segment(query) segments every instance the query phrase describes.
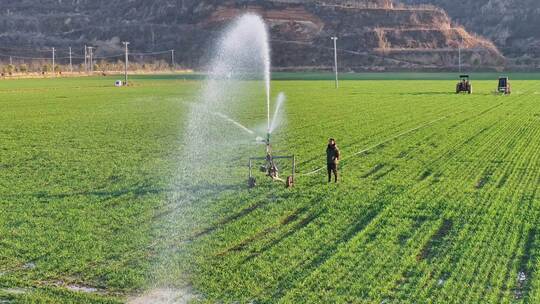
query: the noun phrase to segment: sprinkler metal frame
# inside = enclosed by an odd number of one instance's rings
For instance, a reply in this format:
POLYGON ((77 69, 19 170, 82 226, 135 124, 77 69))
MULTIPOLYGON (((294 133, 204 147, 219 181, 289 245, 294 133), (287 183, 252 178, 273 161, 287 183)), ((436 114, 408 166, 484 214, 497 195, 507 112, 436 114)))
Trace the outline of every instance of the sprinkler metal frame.
POLYGON ((261 172, 263 172, 274 181, 284 182, 287 188, 293 187, 295 179, 296 163, 296 159, 295 155, 285 156, 276 156, 272 155, 272 151, 270 141, 270 133, 268 133, 265 141, 264 142, 266 145, 266 157, 249 157, 249 168, 248 187, 253 189, 256 185, 256 181, 253 173, 254 161, 264 161, 267 163, 261 167, 261 172), (285 181, 279 177, 279 171, 274 161, 278 159, 288 159, 292 161, 292 171, 290 177, 289 175, 285 181))

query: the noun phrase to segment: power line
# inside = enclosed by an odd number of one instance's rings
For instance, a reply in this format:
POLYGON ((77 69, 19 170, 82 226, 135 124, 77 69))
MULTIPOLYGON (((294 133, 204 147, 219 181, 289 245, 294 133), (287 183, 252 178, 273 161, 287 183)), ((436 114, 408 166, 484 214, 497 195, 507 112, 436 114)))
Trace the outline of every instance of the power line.
MULTIPOLYGON (((364 56, 385 60, 418 66, 423 64, 422 62, 418 62, 385 56, 379 55, 371 51, 359 51, 342 48, 337 48, 337 42, 333 48, 326 46, 314 44, 309 42, 288 40, 272 39, 271 42, 302 45, 310 48, 322 50, 334 50, 334 60, 337 61, 335 57, 336 53, 342 53, 351 55, 364 56)), ((72 53, 71 47, 67 48, 67 56, 57 56, 56 59, 61 60, 69 59, 71 62, 75 59, 79 60, 84 58, 86 70, 88 68, 88 57, 90 56, 91 71, 93 68, 93 62, 96 60, 103 60, 115 58, 121 58, 126 55, 122 53, 100 56, 95 56, 94 50, 98 48, 84 46, 85 54, 82 56, 76 56, 72 53)), ((15 50, 33 52, 50 52, 52 49, 44 50, 40 49, 22 48, 0 47, 0 57, 4 57, 13 59, 32 60, 50 60, 50 57, 23 55, 17 54, 15 55, 10 52, 1 52, 1 50, 15 50)), ((130 52, 129 56, 137 56, 142 57, 146 56, 170 54, 173 67, 176 63, 175 52, 169 49, 167 50, 147 52, 139 51, 130 52)), ((447 48, 449 49, 442 49, 439 51, 458 51, 458 53, 464 53, 460 47, 459 50, 447 48)), ((480 50, 484 48, 468 48, 467 51, 480 50)), ((214 33, 219 33, 218 31, 204 30, 203 31, 214 33)), ((56 55, 62 51, 56 48, 55 48, 56 55)), ((335 61, 333 65, 337 65, 335 61)))
POLYGON ((0 46, 0 49, 4 50, 21 51, 41 52, 44 53, 50 53, 51 49, 51 48, 42 49, 30 48, 17 48, 0 46))
MULTIPOLYGON (((70 52, 68 48, 68 56, 56 57, 56 59, 82 59, 89 58, 90 55, 92 55, 92 59, 95 60, 115 58, 124 57, 125 53, 120 53, 111 55, 103 56, 94 56, 95 47, 85 47, 87 54, 82 56, 74 56, 71 50, 71 57, 70 52)), ((16 59, 44 60, 49 60, 51 57, 37 57, 29 56, 13 55, 4 53, 0 53, 0 57, 12 57, 16 59)), ((135 52, 128 54, 131 56, 146 56, 157 55, 170 54, 172 50, 164 50, 166 51, 150 52, 135 52)), ((58 53, 58 49, 54 48, 56 53, 58 53)), ((52 49, 46 52, 50 53, 52 49)))
POLYGON ((19 59, 39 60, 50 60, 50 57, 32 57, 20 56, 16 55, 2 54, 0 52, 0 57, 12 58, 19 59))
POLYGON ((171 50, 167 50, 165 51, 147 52, 146 53, 142 52, 138 53, 129 53, 134 56, 139 56, 154 55, 167 54, 171 52, 171 50))

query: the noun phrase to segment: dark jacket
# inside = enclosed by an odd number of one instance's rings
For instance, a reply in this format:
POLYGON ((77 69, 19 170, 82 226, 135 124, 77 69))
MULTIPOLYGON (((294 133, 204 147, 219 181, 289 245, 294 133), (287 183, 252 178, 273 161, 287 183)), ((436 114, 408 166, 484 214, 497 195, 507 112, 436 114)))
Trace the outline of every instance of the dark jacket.
POLYGON ((337 146, 335 145, 328 145, 326 152, 327 154, 327 164, 338 164, 339 162, 340 156, 340 152, 337 146))

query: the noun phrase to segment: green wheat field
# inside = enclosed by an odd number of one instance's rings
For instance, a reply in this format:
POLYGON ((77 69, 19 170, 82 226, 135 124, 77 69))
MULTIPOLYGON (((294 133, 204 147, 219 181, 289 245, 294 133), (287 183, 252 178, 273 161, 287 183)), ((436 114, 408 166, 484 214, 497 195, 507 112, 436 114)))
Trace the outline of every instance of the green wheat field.
MULTIPOLYGON (((194 303, 540 303, 540 107, 540 74, 511 74, 513 92, 509 97, 495 94, 497 74, 473 74, 474 95, 455 95, 456 74, 348 74, 336 90, 329 74, 280 74, 274 75, 273 96, 282 91, 287 94, 285 125, 275 133, 275 147, 298 158, 296 186, 291 190, 261 178, 257 189, 247 189, 247 159, 262 147, 239 148, 226 179, 209 178, 186 183, 178 182, 186 122, 203 83, 198 76, 134 76, 130 87, 114 88, 115 77, 25 80, 0 80, 0 303, 125 303, 157 287, 190 291, 194 303), (327 138, 335 137, 343 155, 340 184, 326 184, 326 172, 302 176, 324 165, 327 138)), ((235 117, 248 124, 265 119, 260 106, 250 103, 235 117)))

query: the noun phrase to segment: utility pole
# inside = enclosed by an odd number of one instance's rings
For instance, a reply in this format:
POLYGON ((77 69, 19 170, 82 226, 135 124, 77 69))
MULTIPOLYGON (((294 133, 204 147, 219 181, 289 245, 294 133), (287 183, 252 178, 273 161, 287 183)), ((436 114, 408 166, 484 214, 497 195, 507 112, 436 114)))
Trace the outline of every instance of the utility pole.
POLYGON ((85 72, 88 72, 88 67, 87 60, 88 58, 87 47, 85 44, 84 49, 84 66, 85 72))
POLYGON ((462 71, 462 50, 463 42, 463 38, 462 36, 459 40, 458 51, 458 60, 459 72, 461 75, 462 71))
POLYGON ((176 71, 175 56, 175 50, 173 50, 175 49, 171 50, 171 65, 174 71, 175 69, 176 71))
POLYGON ((73 73, 72 57, 72 49, 73 48, 69 47, 69 58, 70 72, 73 73))
POLYGON ((89 53, 89 58, 90 72, 93 73, 94 66, 93 65, 93 51, 94 47, 88 47, 89 53))
POLYGON ((53 76, 56 77, 55 64, 55 49, 53 46, 52 51, 52 68, 53 76))
POLYGON ((334 60, 335 66, 334 64, 335 76, 335 85, 336 89, 339 88, 338 68, 338 64, 337 47, 337 43, 338 37, 334 36, 330 38, 334 41, 334 60))
POLYGON ((127 87, 128 83, 128 67, 129 61, 128 48, 129 42, 123 42, 125 49, 125 84, 127 87))
POLYGON ((462 71, 461 55, 461 43, 458 48, 458 59, 459 73, 463 72, 462 71))

